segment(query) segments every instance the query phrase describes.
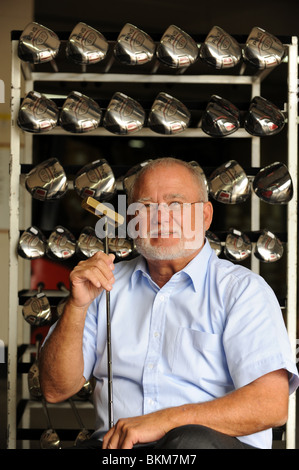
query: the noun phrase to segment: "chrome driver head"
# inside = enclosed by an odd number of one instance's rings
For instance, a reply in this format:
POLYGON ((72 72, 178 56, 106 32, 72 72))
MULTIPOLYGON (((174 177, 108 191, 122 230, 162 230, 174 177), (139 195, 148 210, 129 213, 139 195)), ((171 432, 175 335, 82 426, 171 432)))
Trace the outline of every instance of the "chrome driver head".
POLYGON ((62 107, 59 120, 60 124, 66 131, 74 133, 84 133, 89 132, 97 128, 100 124, 102 113, 100 106, 92 99, 85 95, 76 91, 72 91, 66 99, 62 107))
POLYGON ((132 253, 133 249, 133 241, 125 238, 121 238, 115 237, 117 238, 109 238, 108 243, 109 250, 113 253, 119 258, 123 259, 127 257, 132 253))
POLYGON ((185 130, 189 125, 191 117, 191 114, 185 105, 175 98, 166 93, 160 92, 156 98, 151 108, 148 118, 148 126, 155 132, 168 135, 177 134, 185 130))
POLYGON ((164 33, 157 48, 156 54, 158 58, 163 64, 172 68, 183 68, 188 67, 194 63, 195 63, 198 58, 199 52, 198 46, 191 36, 175 25, 170 25, 164 33))
POLYGON ((61 226, 57 226, 52 232, 49 237, 46 251, 48 256, 53 259, 67 259, 75 254, 76 244, 76 240, 73 234, 67 229, 61 226))
POLYGON ((43 257, 45 254, 47 241, 44 235, 40 229, 34 226, 31 226, 22 233, 19 239, 18 244, 18 254, 22 257, 26 259, 37 259, 43 257))
POLYGON ((67 42, 66 49, 66 56, 76 63, 85 65, 97 63, 105 58, 107 54, 109 46, 108 42, 103 35, 98 31, 83 22, 79 22, 72 31, 67 42))
POLYGON ((255 96, 252 100, 248 111, 245 116, 244 127, 246 131, 252 135, 257 136, 269 136, 277 134, 282 130, 285 124, 285 118, 283 114, 278 107, 269 101, 264 98, 260 96, 255 96))
POLYGON ((30 91, 25 97, 22 102, 18 113, 17 124, 23 131, 34 133, 45 133, 57 126, 59 115, 59 110, 55 103, 44 95, 41 94, 35 91, 30 91))
POLYGON ((251 192, 250 182, 243 168, 234 160, 230 160, 216 169, 210 176, 209 183, 210 193, 215 200, 227 204, 234 204, 244 202, 249 196, 251 192))
POLYGON ((77 174, 74 181, 74 188, 80 197, 84 198, 91 197, 95 199, 108 200, 115 194, 115 178, 111 167, 105 159, 100 159, 84 166, 77 174))
POLYGON ((285 48, 278 38, 259 27, 254 27, 251 31, 247 39, 243 52, 243 57, 245 61, 260 69, 262 69, 274 67, 280 64, 285 54, 285 48))
POLYGON ((80 255, 86 258, 89 258, 99 251, 104 252, 104 245, 103 241, 96 236, 95 229, 91 227, 84 227, 80 234, 80 235, 77 241, 76 251, 78 255, 80 255))
POLYGON ((282 242, 271 232, 265 229, 262 232, 258 239, 255 247, 254 254, 260 261, 267 263, 275 262, 279 260, 282 256, 284 251, 282 242))
POLYGON ((210 231, 206 231, 206 237, 211 247, 215 252, 218 257, 220 255, 222 251, 222 247, 221 242, 218 236, 214 233, 210 231))
POLYGON ((27 299, 23 306, 22 311, 23 316, 26 322, 33 326, 41 326, 49 323, 52 317, 50 303, 45 293, 42 291, 43 287, 43 283, 40 283, 38 287, 38 294, 34 295, 27 299))
POLYGON ((26 188, 33 198, 44 201, 45 200, 55 200, 60 198, 65 194, 68 189, 68 184, 66 175, 62 166, 56 158, 51 158, 34 167, 25 177, 25 186, 26 188))
POLYGON ((240 126, 240 115, 239 111, 236 106, 229 101, 216 95, 212 95, 204 112, 201 121, 201 127, 204 132, 209 135, 215 137, 222 137, 230 135, 238 130, 240 126))
POLYGON ((122 63, 129 65, 142 65, 147 63, 152 60, 155 52, 155 44, 151 37, 145 32, 130 23, 126 23, 120 32, 114 48, 114 56, 122 63))
POLYGON ((252 247, 251 242, 248 236, 244 233, 238 230, 234 229, 230 229, 230 230, 226 238, 224 252, 227 258, 233 261, 242 261, 246 259, 250 255, 252 251, 252 247))
POLYGON ((275 162, 261 169, 255 177, 252 184, 255 194, 264 201, 271 204, 286 204, 293 198, 293 185, 291 176, 286 166, 280 162, 275 162))
POLYGON ((125 93, 116 92, 113 96, 109 103, 103 119, 103 126, 112 133, 119 135, 127 135, 132 134, 140 130, 144 126, 145 120, 145 112, 142 106, 135 100, 124 94, 125 93))
POLYGON ((18 56, 21 60, 35 64, 48 62, 54 59, 58 54, 60 46, 60 41, 58 37, 54 32, 42 25, 35 22, 31 22, 24 29, 20 37, 18 45, 18 56))
POLYGON ((201 59, 216 69, 224 69, 236 66, 240 61, 242 57, 242 51, 240 46, 235 39, 221 28, 215 25, 210 31, 207 37, 200 48, 199 54, 201 59))

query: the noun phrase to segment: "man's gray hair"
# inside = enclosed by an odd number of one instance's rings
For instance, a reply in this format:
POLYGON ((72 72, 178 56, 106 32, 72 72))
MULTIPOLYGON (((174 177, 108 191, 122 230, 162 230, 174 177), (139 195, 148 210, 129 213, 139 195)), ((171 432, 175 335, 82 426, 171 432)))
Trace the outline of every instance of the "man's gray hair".
POLYGON ((198 186, 200 195, 200 199, 204 202, 208 202, 208 192, 206 179, 201 168, 197 165, 193 165, 191 162, 187 162, 173 157, 165 157, 159 158, 150 161, 144 166, 141 169, 136 175, 134 179, 130 183, 126 189, 128 200, 128 205, 134 202, 134 193, 137 185, 142 176, 146 173, 153 170, 158 167, 169 167, 175 165, 180 165, 186 168, 194 178, 198 186))

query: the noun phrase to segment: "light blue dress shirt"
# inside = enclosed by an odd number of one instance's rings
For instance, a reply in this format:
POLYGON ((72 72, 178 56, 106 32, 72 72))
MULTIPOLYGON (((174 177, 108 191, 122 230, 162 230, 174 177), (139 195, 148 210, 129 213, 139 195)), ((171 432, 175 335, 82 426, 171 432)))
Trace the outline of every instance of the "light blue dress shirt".
MULTIPOLYGON (((251 382, 261 376, 282 367, 289 371, 290 394, 297 388, 299 382, 280 308, 273 292, 263 279, 242 266, 218 258, 206 240, 204 248, 182 271, 178 272, 160 289, 151 279, 145 260, 141 257, 116 264, 115 273, 116 281, 111 292, 111 316, 113 371, 113 402, 115 423, 120 418, 135 416, 182 404, 203 402, 220 397, 251 382)), ((97 417, 95 437, 102 437, 108 429, 106 322, 106 294, 97 298, 89 308, 85 325, 83 346, 84 358, 84 376, 87 380, 93 375, 96 379, 94 398, 97 417)), ((272 448, 272 430, 267 430, 248 436, 239 437, 241 441, 260 448, 272 448)))

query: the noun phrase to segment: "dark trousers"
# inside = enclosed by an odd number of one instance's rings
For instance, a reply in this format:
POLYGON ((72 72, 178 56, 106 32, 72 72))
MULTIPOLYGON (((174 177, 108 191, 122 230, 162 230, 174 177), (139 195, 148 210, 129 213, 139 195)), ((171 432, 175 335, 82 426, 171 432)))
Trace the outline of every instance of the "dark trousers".
MULTIPOLYGON (((172 429, 162 438, 156 442, 147 444, 136 445, 134 448, 155 449, 254 449, 254 447, 243 443, 238 439, 200 425, 187 425, 172 429)), ((102 442, 96 439, 91 439, 84 442, 80 445, 73 448, 75 449, 102 449, 102 442)))

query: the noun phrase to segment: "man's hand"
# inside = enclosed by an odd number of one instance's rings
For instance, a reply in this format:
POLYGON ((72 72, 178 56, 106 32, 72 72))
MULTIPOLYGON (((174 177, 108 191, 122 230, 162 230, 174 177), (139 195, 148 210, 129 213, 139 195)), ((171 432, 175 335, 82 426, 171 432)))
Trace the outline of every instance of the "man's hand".
POLYGON ((175 422, 172 419, 173 412, 171 408, 170 408, 145 415, 131 418, 120 419, 105 435, 103 441, 103 449, 131 449, 136 444, 140 443, 144 444, 156 441, 160 439, 169 431, 176 426, 175 422))
POLYGON ((115 257, 113 254, 106 255, 105 253, 99 251, 89 259, 79 262, 78 264, 73 270, 70 275, 71 291, 69 302, 73 307, 80 308, 85 308, 100 294, 103 289, 110 291, 112 288, 114 281, 113 270, 115 266, 113 262, 115 257))

